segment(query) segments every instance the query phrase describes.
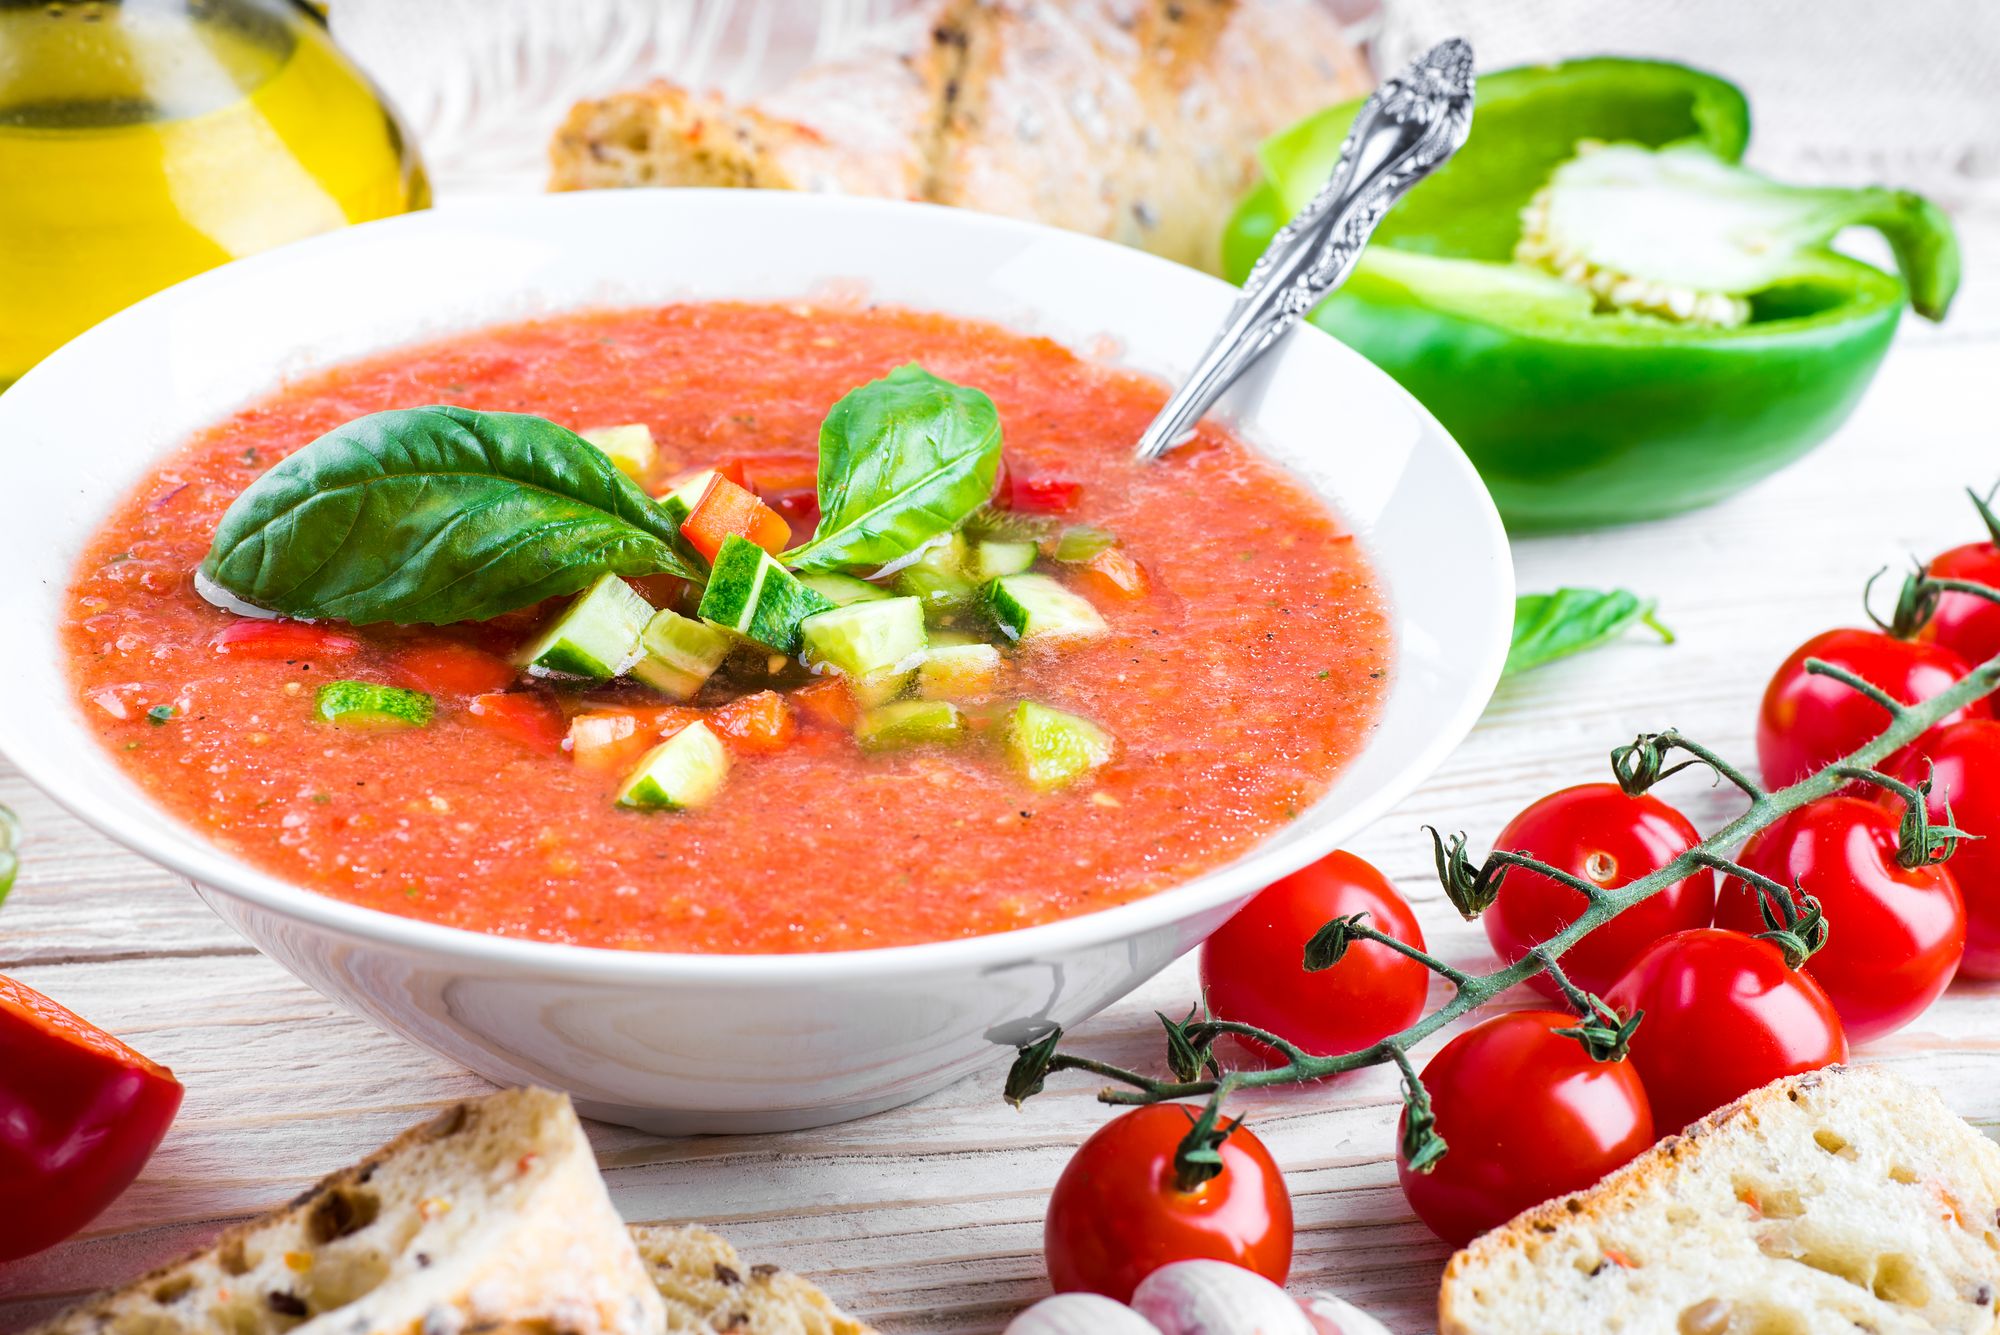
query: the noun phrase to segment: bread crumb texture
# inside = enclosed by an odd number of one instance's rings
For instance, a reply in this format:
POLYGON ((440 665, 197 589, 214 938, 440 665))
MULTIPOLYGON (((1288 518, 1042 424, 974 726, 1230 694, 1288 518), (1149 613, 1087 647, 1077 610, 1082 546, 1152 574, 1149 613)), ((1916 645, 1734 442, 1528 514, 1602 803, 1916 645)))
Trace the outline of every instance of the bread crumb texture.
POLYGON ((695 1225, 677 1227, 635 1226, 631 1233, 664 1301, 668 1335, 844 1335, 875 1335, 867 1326, 839 1311, 825 1295, 799 1276, 770 1265, 747 1265, 724 1239, 695 1225))
POLYGON ((525 1088, 462 1105, 407 1133, 359 1164, 328 1177, 280 1211, 229 1230, 210 1249, 61 1315, 28 1335, 481 1335, 503 1328, 549 1335, 659 1335, 664 1307, 605 1191, 586 1138, 566 1096, 525 1088))
POLYGON ((1832 1068, 1768 1085, 1667 1140, 1586 1192, 1545 1203, 1476 1241, 1451 1259, 1440 1298, 1441 1335, 1577 1335, 1584 1332, 1677 1335, 1900 1335, 1904 1332, 1989 1332, 2000 1330, 2000 1148, 1949 1111, 1935 1093, 1874 1068, 1832 1068))

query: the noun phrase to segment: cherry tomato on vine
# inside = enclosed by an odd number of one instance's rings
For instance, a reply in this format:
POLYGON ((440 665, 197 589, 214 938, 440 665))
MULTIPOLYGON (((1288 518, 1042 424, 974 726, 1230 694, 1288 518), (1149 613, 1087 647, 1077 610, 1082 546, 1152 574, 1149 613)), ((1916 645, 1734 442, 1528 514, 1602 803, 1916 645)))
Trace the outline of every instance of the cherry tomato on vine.
MULTIPOLYGON (((1701 840, 1695 828, 1680 812, 1652 795, 1630 796, 1610 782, 1568 787, 1539 800, 1517 815, 1495 840, 1494 848, 1524 853, 1606 889, 1617 889, 1658 870, 1701 840)), ((1638 955, 1664 934, 1709 924, 1714 906, 1715 879, 1705 867, 1627 910, 1595 930, 1561 957, 1562 968, 1581 989, 1602 993, 1638 955)), ((1541 874, 1510 866, 1503 877, 1497 899, 1480 917, 1491 944, 1504 962, 1512 963, 1574 921, 1588 905, 1582 893, 1541 874)), ((1531 984, 1558 1000, 1560 992, 1545 974, 1536 974, 1531 984)))
MULTIPOLYGON (((1914 784, 1930 775, 1932 786, 1927 804, 1931 820, 1941 825, 1947 822, 1979 838, 1960 841, 1946 865, 1960 890, 1966 913, 1966 947, 1959 971, 1973 978, 2000 978, 2000 721, 1972 720, 1938 731, 1926 745, 1926 753, 1907 760, 1899 776, 1914 784)), ((1903 812, 1900 799, 1884 793, 1880 801, 1898 819, 1903 812)))
MULTIPOLYGON (((1422 964, 1376 941, 1352 941, 1341 959, 1327 969, 1308 974, 1302 966, 1306 944, 1330 919, 1366 912, 1366 925, 1422 950, 1425 940, 1410 907, 1379 869, 1349 853, 1340 850, 1268 886, 1207 940, 1200 952, 1200 975, 1210 1011, 1219 1018, 1246 1023, 1271 1031, 1318 1056, 1354 1052, 1410 1025, 1422 1014, 1431 972, 1422 964)), ((1245 1039, 1240 1044, 1266 1065, 1281 1065, 1284 1058, 1268 1045, 1245 1039)))
POLYGON ((1439 1133, 1449 1148, 1427 1173, 1413 1170, 1399 1150, 1398 1171, 1402 1188, 1415 1213, 1439 1236, 1457 1247, 1541 1201, 1587 1186, 1652 1145, 1655 1129, 1645 1089, 1630 1060, 1595 1062, 1576 1039, 1556 1032, 1579 1023, 1571 1013, 1539 1010, 1500 1014, 1458 1034, 1421 1072, 1439 1133))
POLYGON ((1077 1149, 1053 1189, 1045 1219, 1044 1250, 1050 1281, 1057 1292, 1094 1291, 1124 1303, 1147 1274, 1170 1262, 1209 1258, 1241 1266, 1282 1285, 1289 1273, 1293 1244, 1292 1206, 1281 1172, 1262 1143, 1248 1129, 1238 1126, 1220 1143, 1221 1173, 1191 1189, 1181 1187, 1176 1152, 1192 1126, 1197 1109, 1181 1104, 1158 1104, 1137 1108, 1100 1128, 1077 1149))
POLYGON ((1777 945, 1728 930, 1701 928, 1668 935, 1646 950, 1604 998, 1624 1015, 1645 1012, 1629 1043, 1630 1060, 1645 1085, 1658 1133, 1669 1134, 1774 1079, 1847 1060, 1848 1044, 1839 1016, 1821 986, 1808 973, 1790 968, 1777 945))
MULTIPOLYGON (((1967 593, 1948 591, 1939 594, 1933 613, 1918 635, 1949 647, 1974 664, 2000 654, 2000 603, 1967 593)), ((1958 546, 1935 557, 1927 567, 1927 573, 1936 577, 1954 579, 2000 588, 2000 517, 1992 510, 1993 495, 1975 502, 1989 530, 1989 540, 1958 546)))
MULTIPOLYGON (((1899 817, 1870 800, 1838 795, 1815 802, 1784 817, 1749 839, 1736 859, 1742 866, 1788 886, 1798 884, 1820 903, 1828 928, 1826 944, 1803 966, 1834 1003, 1850 1041, 1858 1044, 1902 1028, 1925 1010, 1950 983, 1964 949, 1967 917, 1953 874, 1940 864, 1907 869, 1898 862, 1899 817)), ((1720 892, 1715 926, 1754 935, 1767 930, 1754 887, 1730 876, 1720 892)))
MULTIPOLYGON (((1883 708, 1840 681, 1806 672, 1805 660, 1818 658, 1855 674, 1905 704, 1916 704, 1948 689, 1974 665, 1943 644, 1902 640, 1880 631, 1848 628, 1824 632, 1797 648, 1775 672, 1762 699, 1757 731, 1757 751, 1765 783, 1776 788, 1794 783, 1874 739, 1891 721, 1883 708)), ((1946 717, 1939 725, 1993 716, 1989 702, 1980 700, 1946 717)))

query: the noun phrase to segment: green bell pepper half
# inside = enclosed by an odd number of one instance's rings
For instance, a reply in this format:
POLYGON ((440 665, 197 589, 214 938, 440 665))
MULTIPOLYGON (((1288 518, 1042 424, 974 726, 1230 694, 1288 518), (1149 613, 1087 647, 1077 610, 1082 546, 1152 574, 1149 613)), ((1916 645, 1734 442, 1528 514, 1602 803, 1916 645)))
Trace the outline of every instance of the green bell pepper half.
MULTIPOLYGON (((1803 454, 1833 431, 1854 408, 1884 354, 1906 301, 1936 319, 1958 284, 1957 249, 1948 221, 1924 200, 1899 192, 1823 192, 1851 198, 1842 211, 1883 231, 1910 281, 1819 246, 1805 249, 1774 284, 1750 294, 1750 321, 1727 329, 1601 309, 1586 289, 1512 259, 1524 208, 1581 141, 1701 145, 1724 162, 1738 162, 1750 137, 1747 103, 1736 87, 1712 75, 1667 63, 1603 58, 1497 72, 1479 78, 1473 136, 1455 159, 1388 213, 1349 282, 1311 318, 1384 368, 1432 411, 1478 465, 1510 527, 1518 531, 1591 527, 1663 516, 1720 499, 1803 454)), ((1224 236, 1224 272, 1240 282, 1274 233, 1325 182, 1360 102, 1329 108, 1270 139, 1260 151, 1266 178, 1240 205, 1224 236)))

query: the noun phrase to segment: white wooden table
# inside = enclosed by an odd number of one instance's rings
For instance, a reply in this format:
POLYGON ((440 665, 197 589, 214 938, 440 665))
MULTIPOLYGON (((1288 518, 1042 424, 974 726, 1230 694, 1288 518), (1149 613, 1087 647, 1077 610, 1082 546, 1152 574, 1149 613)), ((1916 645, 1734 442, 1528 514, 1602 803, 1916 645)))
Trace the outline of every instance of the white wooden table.
MULTIPOLYGON (((1415 901, 1433 946, 1458 963, 1486 959, 1483 933, 1458 921, 1434 885, 1422 823, 1467 830, 1481 849, 1520 806, 1559 785, 1605 776, 1605 752, 1639 730, 1673 725, 1748 761, 1757 695, 1778 659, 1816 629, 1857 620, 1861 585, 1873 568, 1977 536, 1959 487, 2000 479, 2000 208, 1961 217, 1971 278, 1952 322, 1938 330, 1911 321, 1855 419, 1814 456, 1744 495, 1703 513, 1624 531, 1517 543, 1521 588, 1619 584, 1656 595, 1681 642, 1667 649, 1641 639, 1506 683, 1473 736, 1429 783, 1353 846, 1385 868, 1415 901)), ((15 1329, 73 1298, 200 1244, 225 1224, 276 1202, 484 1082, 344 1014, 237 939, 174 879, 79 825, 1 764, 0 800, 18 811, 30 836, 21 882, 0 916, 0 970, 54 996, 171 1065, 188 1086, 185 1110, 142 1179, 78 1240, 0 1270, 0 1331, 15 1329)), ((1106 1118, 1089 1080, 1065 1075, 1019 1113, 1000 1102, 998 1069, 920 1103, 846 1126, 790 1135, 666 1140, 601 1126, 592 1133, 618 1205, 631 1220, 699 1219, 720 1226, 748 1256, 811 1274, 858 1314, 893 1332, 992 1331, 1044 1291, 1039 1231, 1045 1197, 1072 1147, 1106 1118)), ((1428 1331, 1443 1248, 1407 1212, 1393 1172, 1394 1079, 1376 1070, 1328 1087, 1250 1094, 1237 1104, 1284 1165, 1298 1206, 1297 1284, 1330 1285, 1407 1331, 1428 1331)), ((2000 1122, 2000 985, 1959 985, 1919 1023, 1861 1054, 1940 1087, 1955 1110, 1984 1123, 2000 1122)), ((1184 1010, 1195 990, 1186 960, 1074 1035, 1091 1053, 1129 1065, 1159 1061, 1157 1010, 1184 1010)), ((1671 791, 1706 828, 1723 820, 1730 796, 1684 776, 1671 791)))

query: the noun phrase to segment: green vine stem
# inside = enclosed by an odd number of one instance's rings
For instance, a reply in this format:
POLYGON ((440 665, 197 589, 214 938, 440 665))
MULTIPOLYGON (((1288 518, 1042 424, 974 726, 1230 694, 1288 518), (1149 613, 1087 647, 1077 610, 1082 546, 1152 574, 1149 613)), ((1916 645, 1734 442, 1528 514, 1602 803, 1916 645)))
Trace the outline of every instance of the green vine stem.
MULTIPOLYGON (((1807 660, 1806 670, 1840 681, 1884 707, 1890 722, 1873 741, 1796 783, 1768 792, 1711 751, 1670 731, 1643 735, 1610 755, 1620 785, 1641 790, 1688 765, 1706 766, 1744 792, 1749 804, 1737 817, 1658 870, 1617 889, 1607 889, 1517 853, 1497 849, 1475 868, 1462 833, 1447 839, 1431 829, 1438 875, 1449 900, 1469 921, 1489 906, 1510 866, 1545 874, 1586 896, 1586 908, 1574 921, 1517 961, 1484 974, 1472 975, 1364 925, 1358 915, 1327 924, 1308 947, 1307 967, 1329 967, 1356 940, 1374 941, 1416 959, 1452 985, 1449 999, 1401 1031, 1351 1053, 1312 1056, 1267 1029, 1215 1019, 1162 1022, 1184 1042, 1167 1079, 1060 1050, 1060 1028, 1020 1050, 1006 1081, 1006 1097, 1016 1104, 1040 1091, 1048 1074, 1077 1069, 1111 1081, 1097 1096, 1108 1105, 1130 1106, 1205 1096, 1210 1103, 1199 1123, 1214 1137, 1223 1100, 1237 1090, 1303 1083, 1393 1061, 1403 1074, 1405 1109, 1404 1153, 1409 1163, 1429 1166, 1445 1151, 1433 1128, 1427 1096, 1408 1054, 1418 1043, 1541 972, 1566 984, 1557 962, 1564 953, 1611 918, 1703 868, 1721 870, 1757 888, 1775 937, 1790 956, 1805 957, 1824 937, 1826 927, 1812 898, 1735 864, 1726 851, 1808 804, 1836 795, 1858 779, 1897 791, 1911 811, 1921 811, 1921 789, 1884 778, 1877 767, 1946 717, 2000 689, 2000 655, 1995 655, 1937 696, 1908 706, 1851 673, 1819 660, 1807 660), (1267 1069, 1222 1071, 1209 1052, 1214 1038, 1226 1032, 1267 1044, 1286 1060, 1267 1069), (1674 750, 1692 757, 1676 766, 1665 762, 1674 750)), ((1639 1017, 1625 1018, 1572 985, 1563 989, 1582 1020, 1575 1034, 1595 1056, 1616 1060, 1639 1017)), ((1944 588, 2000 602, 2000 589, 1917 574, 1911 599, 1931 599, 1944 588)), ((1933 840, 1960 837, 1948 826, 1916 830, 1915 847, 1931 853, 1933 840)))

